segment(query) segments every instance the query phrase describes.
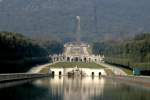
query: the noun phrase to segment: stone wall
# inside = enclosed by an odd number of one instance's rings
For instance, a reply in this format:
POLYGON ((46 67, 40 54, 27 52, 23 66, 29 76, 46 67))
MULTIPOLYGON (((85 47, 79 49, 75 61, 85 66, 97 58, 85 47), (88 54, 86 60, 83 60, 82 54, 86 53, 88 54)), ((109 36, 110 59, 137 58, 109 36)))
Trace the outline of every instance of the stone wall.
MULTIPOLYGON (((79 71, 83 71, 81 72, 84 73, 85 76, 95 76, 106 75, 106 73, 104 69, 97 69, 83 68, 79 68, 79 71)), ((52 74, 53 72, 53 75, 58 76, 64 76, 68 75, 68 73, 73 71, 77 69, 75 68, 51 68, 49 72, 52 74)))
POLYGON ((0 82, 11 81, 21 80, 34 78, 38 78, 43 77, 50 76, 50 74, 35 74, 21 73, 17 73, 13 74, 0 74, 0 82))

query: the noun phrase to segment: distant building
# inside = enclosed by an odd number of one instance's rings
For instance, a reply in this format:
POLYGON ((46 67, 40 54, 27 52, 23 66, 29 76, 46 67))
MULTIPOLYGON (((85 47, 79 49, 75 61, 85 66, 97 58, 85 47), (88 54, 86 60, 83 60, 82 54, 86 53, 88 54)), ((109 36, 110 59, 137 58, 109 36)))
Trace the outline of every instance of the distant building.
POLYGON ((104 58, 104 55, 94 55, 89 53, 90 45, 86 43, 81 42, 83 43, 71 42, 70 43, 66 43, 64 46, 64 50, 65 50, 63 54, 55 54, 50 56, 53 62, 98 62, 96 63, 100 62, 103 62, 104 58))
POLYGON ((57 54, 50 56, 53 62, 67 61, 70 62, 102 62, 104 59, 104 54, 103 56, 101 55, 96 55, 90 54, 90 45, 86 43, 81 42, 80 37, 81 31, 80 33, 81 29, 81 26, 80 28, 81 21, 80 16, 76 16, 76 42, 70 42, 65 44, 64 47, 64 53, 62 54, 57 54))

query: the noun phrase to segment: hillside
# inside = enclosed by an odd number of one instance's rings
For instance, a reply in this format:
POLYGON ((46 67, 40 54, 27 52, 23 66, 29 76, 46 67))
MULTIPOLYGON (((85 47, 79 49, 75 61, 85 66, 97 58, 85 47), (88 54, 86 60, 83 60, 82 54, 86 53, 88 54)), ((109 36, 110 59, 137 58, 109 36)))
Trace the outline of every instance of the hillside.
POLYGON ((89 38, 93 37, 99 39, 106 39, 113 38, 120 39, 120 37, 125 37, 132 36, 137 33, 146 32, 150 31, 149 25, 150 26, 150 13, 149 14, 150 5, 149 7, 150 1, 148 0, 94 0, 39 0, 0 0, 0 31, 10 31, 22 33, 27 33, 24 35, 28 35, 37 38, 49 39, 51 37, 56 38, 60 38, 64 39, 68 41, 74 37, 75 29, 75 16, 81 16, 81 20, 82 38, 84 40, 92 40, 89 38))

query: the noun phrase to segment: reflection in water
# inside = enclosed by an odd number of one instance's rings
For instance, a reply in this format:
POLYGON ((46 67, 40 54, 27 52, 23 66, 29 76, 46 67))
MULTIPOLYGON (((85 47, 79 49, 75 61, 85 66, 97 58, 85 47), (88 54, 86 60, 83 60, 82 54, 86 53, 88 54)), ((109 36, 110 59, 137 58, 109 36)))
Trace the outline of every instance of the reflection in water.
POLYGON ((114 80, 111 80, 103 78, 95 77, 96 78, 86 77, 82 78, 78 77, 74 78, 62 77, 55 77, 53 78, 49 78, 41 79, 31 82, 20 85, 15 86, 6 88, 0 89, 0 96, 1 98, 5 98, 5 100, 149 100, 150 96, 150 91, 141 88, 135 87, 128 85, 120 83, 114 80))
POLYGON ((59 94, 63 95, 63 100, 90 100, 90 96, 91 97, 94 95, 98 95, 96 96, 103 94, 102 92, 103 92, 105 80, 102 78, 97 77, 93 79, 91 77, 83 78, 77 78, 79 77, 74 78, 70 78, 64 77, 60 79, 59 77, 55 77, 54 79, 49 80, 49 83, 47 80, 43 81, 42 80, 36 81, 36 84, 42 86, 51 86, 51 88, 50 88, 53 94, 54 95, 59 94))
POLYGON ((5 82, 1 82, 0 85, 0 89, 5 88, 11 87, 22 84, 33 81, 34 80, 36 79, 27 79, 25 80, 21 80, 15 81, 5 82))

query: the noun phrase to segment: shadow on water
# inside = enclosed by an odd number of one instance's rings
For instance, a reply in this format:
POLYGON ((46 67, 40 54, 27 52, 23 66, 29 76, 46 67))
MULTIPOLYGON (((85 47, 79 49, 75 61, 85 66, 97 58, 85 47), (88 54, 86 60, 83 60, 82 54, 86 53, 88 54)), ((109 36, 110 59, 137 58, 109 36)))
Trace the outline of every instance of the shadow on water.
POLYGON ((101 77, 68 77, 59 77, 48 78, 40 79, 33 81, 31 81, 31 80, 26 83, 27 82, 18 83, 15 85, 3 88, 0 88, 0 96, 1 98, 5 98, 5 100, 149 100, 150 96, 150 91, 140 88, 121 83, 117 81, 103 78, 101 77))
POLYGON ((107 84, 106 82, 105 87, 103 91, 103 95, 95 96, 95 95, 91 97, 91 100, 149 100, 150 96, 150 91, 149 89, 145 89, 140 87, 138 87, 135 85, 130 85, 125 83, 125 84, 121 82, 121 83, 117 81, 118 82, 111 80, 107 80, 107 84))
POLYGON ((14 81, 0 82, 0 89, 11 87, 24 84, 30 82, 31 82, 36 79, 25 79, 27 80, 22 80, 14 81))
POLYGON ((36 85, 32 84, 31 79, 30 81, 28 80, 29 83, 26 83, 27 81, 23 83, 24 82, 16 82, 16 84, 14 85, 9 85, 8 88, 4 87, 6 88, 1 88, 0 91, 0 97, 5 99, 6 100, 54 100, 59 97, 59 94, 55 96, 48 95, 51 94, 48 88, 40 87, 36 85))

